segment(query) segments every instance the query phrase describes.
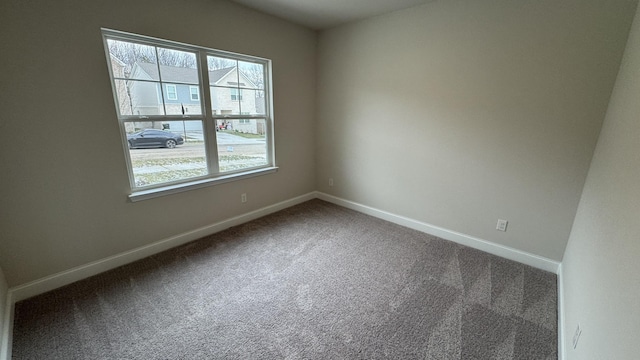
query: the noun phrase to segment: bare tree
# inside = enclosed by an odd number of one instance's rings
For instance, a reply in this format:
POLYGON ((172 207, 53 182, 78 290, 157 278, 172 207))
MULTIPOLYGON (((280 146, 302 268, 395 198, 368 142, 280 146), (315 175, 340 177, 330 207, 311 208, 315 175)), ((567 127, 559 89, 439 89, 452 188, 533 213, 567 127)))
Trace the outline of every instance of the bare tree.
POLYGON ((108 39, 109 53, 115 57, 126 65, 125 76, 127 77, 131 74, 131 70, 136 62, 151 63, 176 67, 191 68, 195 69, 197 66, 197 61, 194 53, 140 44, 124 41, 108 39))
MULTIPOLYGON (((264 66, 260 64, 255 63, 241 62, 240 65, 240 70, 242 74, 246 77, 255 85, 257 89, 264 89, 264 66)), ((262 91, 258 91, 257 93, 262 93, 262 91)))
POLYGON ((127 77, 131 74, 131 70, 136 62, 157 63, 157 58, 155 48, 154 46, 150 46, 123 41, 109 39, 107 40, 110 54, 112 55, 125 64, 125 77, 127 77))
POLYGON ((236 66, 237 65, 237 61, 225 58, 211 56, 207 56, 207 60, 209 71, 217 70, 236 66))
POLYGON ((172 66, 175 67, 190 68, 194 69, 197 68, 197 62, 195 54, 193 53, 175 50, 162 48, 157 48, 159 61, 160 65, 172 66))

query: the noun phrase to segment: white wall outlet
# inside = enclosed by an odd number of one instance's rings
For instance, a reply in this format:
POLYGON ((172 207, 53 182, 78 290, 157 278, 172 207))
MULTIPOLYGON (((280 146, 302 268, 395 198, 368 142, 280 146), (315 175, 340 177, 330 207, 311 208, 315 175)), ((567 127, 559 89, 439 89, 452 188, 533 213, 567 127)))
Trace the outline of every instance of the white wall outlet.
POLYGON ((496 230, 506 232, 507 230, 508 220, 498 219, 496 227, 496 230))
POLYGON ((242 203, 246 203, 247 201, 247 195, 246 193, 242 193, 241 196, 241 201, 242 203))
POLYGON ((329 185, 331 188, 334 184, 334 182, 333 178, 329 178, 329 185))
POLYGON ((574 334, 573 341, 573 348, 576 349, 582 330, 579 323, 578 324, 576 330, 574 334))

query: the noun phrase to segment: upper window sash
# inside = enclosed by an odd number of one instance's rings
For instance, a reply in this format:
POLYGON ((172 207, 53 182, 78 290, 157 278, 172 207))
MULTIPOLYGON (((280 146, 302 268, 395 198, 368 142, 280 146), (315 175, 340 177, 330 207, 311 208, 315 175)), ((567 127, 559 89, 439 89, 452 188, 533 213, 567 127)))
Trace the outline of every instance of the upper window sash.
MULTIPOLYGON (((190 84, 198 87, 198 96, 202 108, 199 112, 201 117, 224 118, 234 117, 241 114, 217 114, 211 112, 210 93, 204 84, 210 84, 209 71, 202 71, 203 67, 201 58, 209 56, 231 59, 241 66, 256 64, 262 68, 260 78, 263 83, 255 87, 243 86, 241 81, 236 77, 237 86, 223 86, 230 88, 236 88, 240 93, 240 102, 244 101, 246 95, 242 90, 250 90, 263 95, 255 98, 264 100, 262 112, 258 114, 244 116, 267 118, 271 118, 270 87, 268 74, 271 70, 270 61, 256 57, 211 49, 148 37, 141 35, 132 35, 114 30, 102 29, 105 39, 105 46, 108 50, 106 39, 124 41, 154 47, 161 47, 173 50, 191 52, 196 54, 199 79, 198 84, 190 84)), ((145 119, 157 116, 165 116, 170 119, 183 114, 163 114, 123 113, 122 105, 118 110, 119 118, 129 120, 141 118, 145 119)), ((112 81, 119 80, 124 80, 154 83, 154 81, 125 78, 114 73, 111 67, 112 81)), ((184 113, 184 117, 195 117, 197 112, 184 113)), ((159 74, 161 82, 166 84, 171 82, 162 78, 162 74, 159 74)), ((171 98, 167 98, 166 101, 176 101, 171 98)), ((161 91, 162 95, 166 97, 165 91, 161 91)), ((191 100, 191 94, 187 99, 191 100)), ((114 91, 114 96, 118 95, 114 91)))

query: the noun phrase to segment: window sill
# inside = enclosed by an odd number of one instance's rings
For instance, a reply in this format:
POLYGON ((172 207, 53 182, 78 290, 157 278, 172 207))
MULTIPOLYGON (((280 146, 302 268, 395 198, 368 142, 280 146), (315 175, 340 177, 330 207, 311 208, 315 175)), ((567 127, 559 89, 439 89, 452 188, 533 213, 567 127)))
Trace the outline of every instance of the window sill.
POLYGON ((146 190, 142 190, 134 192, 129 196, 130 202, 135 202, 163 196, 192 190, 221 184, 239 180, 268 174, 277 172, 278 167, 269 167, 245 172, 219 176, 215 178, 204 179, 156 188, 146 190))

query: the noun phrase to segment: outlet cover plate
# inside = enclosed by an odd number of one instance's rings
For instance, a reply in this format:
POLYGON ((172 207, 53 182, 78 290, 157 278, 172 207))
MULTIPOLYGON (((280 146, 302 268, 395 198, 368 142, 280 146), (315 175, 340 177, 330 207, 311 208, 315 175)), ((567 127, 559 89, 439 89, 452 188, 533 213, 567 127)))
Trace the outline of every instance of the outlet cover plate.
POLYGON ((506 232, 507 230, 508 220, 498 219, 496 227, 496 230, 506 232))

